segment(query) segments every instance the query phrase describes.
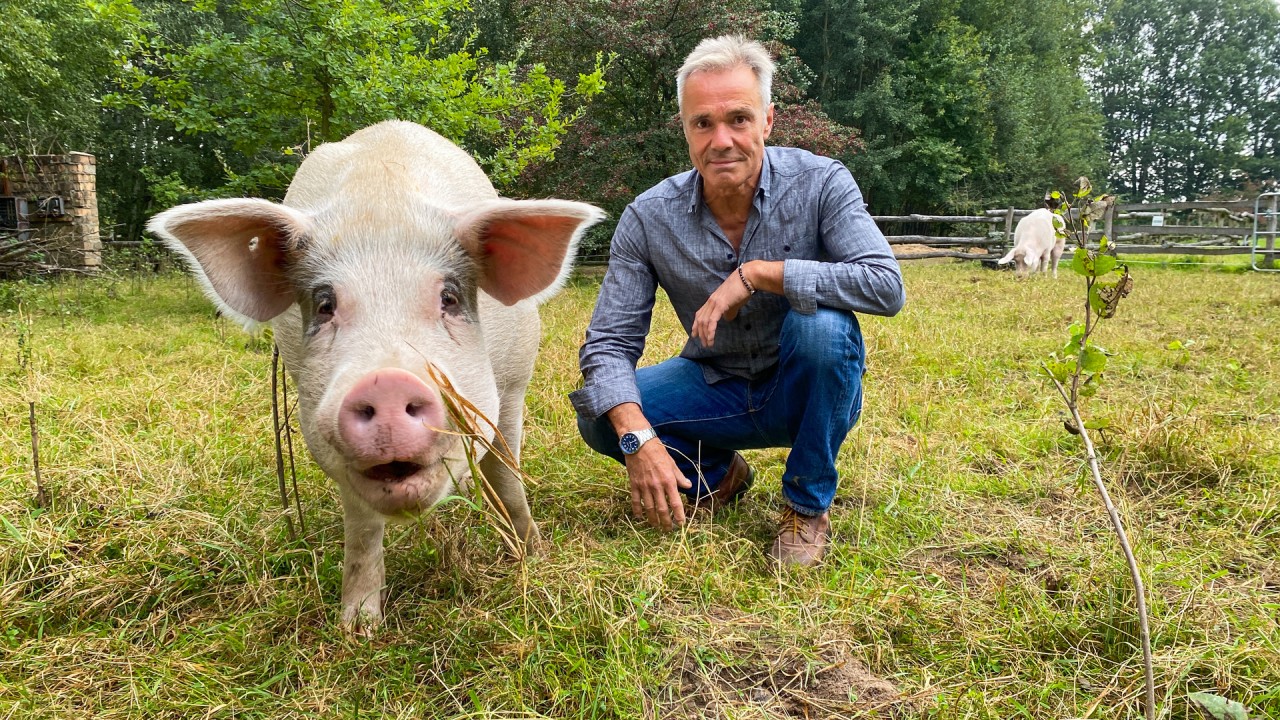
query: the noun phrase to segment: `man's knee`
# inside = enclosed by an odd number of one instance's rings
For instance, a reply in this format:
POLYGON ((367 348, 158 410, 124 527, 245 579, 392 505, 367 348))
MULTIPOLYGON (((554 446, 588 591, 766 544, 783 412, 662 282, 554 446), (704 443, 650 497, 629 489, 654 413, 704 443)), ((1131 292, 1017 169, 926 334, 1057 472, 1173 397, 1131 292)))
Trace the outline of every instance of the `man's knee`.
POLYGON ((858 321, 852 312, 820 307, 813 314, 804 314, 793 311, 789 312, 783 326, 780 351, 785 361, 815 368, 856 364, 860 373, 864 361, 863 341, 858 321))

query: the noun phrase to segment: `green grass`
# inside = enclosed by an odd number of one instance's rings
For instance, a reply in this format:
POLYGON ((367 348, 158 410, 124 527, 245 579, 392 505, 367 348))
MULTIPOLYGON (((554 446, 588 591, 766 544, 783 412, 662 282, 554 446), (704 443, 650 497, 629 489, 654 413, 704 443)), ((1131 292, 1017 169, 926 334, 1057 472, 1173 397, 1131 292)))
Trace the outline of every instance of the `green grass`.
MULTIPOLYGON (((870 359, 864 416, 841 452, 833 553, 819 570, 773 572, 762 557, 778 510, 781 451, 748 452, 761 480, 746 500, 722 519, 665 536, 630 519, 623 471, 580 444, 566 394, 577 385, 576 354, 599 280, 578 278, 544 310, 545 341, 528 407, 525 467, 538 482, 529 492, 549 549, 520 568, 503 562, 500 541, 478 514, 457 503, 388 534, 388 623, 372 642, 349 640, 337 627, 342 532, 335 489, 304 456, 299 459, 307 536, 290 541, 275 488, 269 390, 270 344, 218 318, 189 280, 116 278, 0 287, 0 718, 796 717, 1053 718, 1137 717, 1142 679, 1128 576, 1101 506, 1082 470, 1079 442, 1062 429, 1060 401, 1036 372, 1038 358, 1059 345, 1078 306, 1076 277, 1027 281, 961 264, 906 266, 909 302, 900 317, 863 319, 870 359), (54 503, 45 511, 34 508, 27 399, 37 400, 43 474, 54 503), (33 343, 32 376, 17 364, 20 332, 33 343), (33 319, 28 327, 10 310, 20 298, 33 319)), ((1116 426, 1103 441, 1106 476, 1129 527, 1149 588, 1158 693, 1166 717, 1191 718, 1186 693, 1203 689, 1244 701, 1254 717, 1280 717, 1280 276, 1138 265, 1134 293, 1096 339, 1115 353, 1103 392, 1085 411, 1116 426), (1173 339, 1189 344, 1189 353, 1166 349, 1173 339)), ((646 363, 677 351, 683 337, 666 308, 659 312, 646 363)))

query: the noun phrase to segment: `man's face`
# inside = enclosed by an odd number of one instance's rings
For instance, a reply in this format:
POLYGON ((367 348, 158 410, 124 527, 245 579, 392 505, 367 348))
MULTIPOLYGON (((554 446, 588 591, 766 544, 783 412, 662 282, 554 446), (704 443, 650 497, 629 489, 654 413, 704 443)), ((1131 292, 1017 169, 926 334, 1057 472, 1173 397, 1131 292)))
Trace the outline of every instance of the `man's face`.
POLYGON ((754 189, 762 166, 765 140, 771 132, 773 121, 773 106, 763 107, 754 73, 747 67, 742 66, 727 70, 695 72, 686 79, 683 90, 682 123, 692 162, 703 178, 705 194, 714 195, 754 189))

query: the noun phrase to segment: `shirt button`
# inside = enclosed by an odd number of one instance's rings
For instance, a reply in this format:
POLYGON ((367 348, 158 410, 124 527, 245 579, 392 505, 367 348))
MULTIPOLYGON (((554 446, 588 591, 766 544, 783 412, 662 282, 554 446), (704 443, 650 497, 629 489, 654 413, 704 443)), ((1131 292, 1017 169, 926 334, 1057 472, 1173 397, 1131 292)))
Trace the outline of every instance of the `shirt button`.
POLYGON ((734 255, 730 253, 730 254, 727 255, 727 259, 731 261, 734 259, 734 255))
POLYGON ((784 252, 790 252, 791 250, 791 246, 789 245, 784 245, 784 252))
POLYGON ((752 329, 752 327, 750 323, 746 323, 748 324, 744 324, 744 330, 748 330, 748 331, 752 329))

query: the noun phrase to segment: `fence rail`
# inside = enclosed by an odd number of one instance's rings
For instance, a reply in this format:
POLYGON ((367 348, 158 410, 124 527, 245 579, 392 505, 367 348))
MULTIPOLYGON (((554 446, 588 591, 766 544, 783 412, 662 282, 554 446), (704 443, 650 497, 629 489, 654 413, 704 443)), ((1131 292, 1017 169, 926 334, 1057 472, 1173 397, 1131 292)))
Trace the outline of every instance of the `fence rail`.
MULTIPOLYGON (((1117 251, 1126 254, 1163 254, 1197 256, 1249 255, 1255 252, 1265 262, 1280 261, 1280 249, 1275 246, 1275 198, 1271 200, 1269 232, 1264 244, 1255 248, 1253 224, 1254 200, 1233 200, 1119 204, 1112 207, 1090 236, 1095 241, 1104 234, 1115 241, 1117 251), (1217 221, 1236 225, 1155 225, 1134 223, 1171 213, 1188 213, 1215 216, 1217 221), (1175 237, 1192 239, 1175 242, 1175 237)), ((955 258, 992 262, 1010 248, 1016 220, 1032 213, 1032 209, 1007 208, 986 210, 982 215, 936 215, 916 214, 872 216, 900 260, 955 258), (932 225, 935 233, 956 226, 988 226, 986 233, 979 235, 952 235, 912 232, 896 234, 889 231, 902 224, 932 225)), ((104 249, 119 248, 160 247, 155 243, 116 240, 104 241, 104 249)), ((607 265, 607 255, 579 256, 579 265, 607 265)))
MULTIPOLYGON (((1266 261, 1280 260, 1273 235, 1265 238, 1265 246, 1254 247, 1256 241, 1253 225, 1255 200, 1241 199, 1158 203, 1130 203, 1113 205, 1089 235, 1095 241, 1105 235, 1115 241, 1117 252, 1127 254, 1167 254, 1201 256, 1248 255, 1256 253, 1266 261), (1173 213, 1213 216, 1217 224, 1156 225, 1152 220, 1173 213)), ((890 246, 919 245, 927 250, 904 249, 895 253, 899 260, 950 257, 992 262, 1011 247, 1015 221, 1032 213, 1032 209, 1007 208, 987 210, 981 215, 881 215, 872 217, 885 233, 890 246), (991 225, 991 230, 985 235, 893 234, 893 226, 907 224, 932 224, 937 228, 959 225, 991 225), (951 248, 969 248, 969 252, 957 251, 951 248)), ((1275 216, 1276 208, 1271 207, 1271 217, 1275 216)))

